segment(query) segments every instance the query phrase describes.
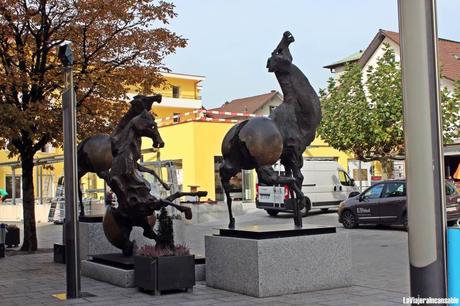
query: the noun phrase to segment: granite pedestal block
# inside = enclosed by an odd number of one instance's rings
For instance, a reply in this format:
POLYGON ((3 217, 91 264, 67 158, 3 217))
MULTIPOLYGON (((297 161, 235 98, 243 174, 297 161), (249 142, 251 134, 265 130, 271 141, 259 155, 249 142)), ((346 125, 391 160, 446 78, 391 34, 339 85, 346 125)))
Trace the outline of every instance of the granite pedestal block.
POLYGON ((91 278, 109 283, 120 287, 129 288, 134 287, 134 269, 124 269, 103 264, 95 262, 88 260, 83 260, 81 263, 81 275, 91 278))
MULTIPOLYGON (((90 256, 95 255, 111 253, 121 253, 121 250, 113 246, 107 239, 104 233, 103 228, 102 222, 83 222, 79 221, 79 231, 80 259, 83 260, 89 259, 90 256)), ((143 236, 143 229, 139 227, 134 227, 130 235, 130 239, 136 241, 137 246, 142 246, 146 244, 155 244, 155 241, 150 239, 143 236)))
MULTIPOLYGON (((135 287, 134 257, 125 257, 117 252, 112 254, 105 254, 94 256, 88 260, 83 260, 81 263, 81 274, 84 276, 109 283, 117 286, 126 288, 135 287)), ((199 258, 195 258, 195 281, 205 281, 205 258, 197 257, 199 258)))
POLYGON ((205 237, 206 273, 206 281, 208 286, 257 297, 264 297, 352 286, 351 242, 348 233, 324 233, 322 234, 308 234, 304 236, 273 238, 249 238, 227 237, 219 235, 205 237))

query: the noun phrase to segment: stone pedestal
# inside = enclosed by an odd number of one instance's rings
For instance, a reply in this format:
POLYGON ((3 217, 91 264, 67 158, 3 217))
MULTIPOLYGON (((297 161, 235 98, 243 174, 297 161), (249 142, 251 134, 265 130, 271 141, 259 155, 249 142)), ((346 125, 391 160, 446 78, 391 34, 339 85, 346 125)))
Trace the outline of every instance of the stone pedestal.
POLYGON ((134 267, 127 267, 112 265, 106 263, 89 260, 83 260, 81 263, 81 274, 84 276, 109 283, 117 286, 127 288, 134 287, 134 267))
POLYGON ((307 226, 303 228, 304 236, 291 227, 280 228, 256 226, 251 229, 233 230, 222 230, 220 235, 205 237, 206 263, 206 281, 208 286, 253 296, 258 297, 264 297, 351 286, 352 278, 351 242, 348 233, 335 233, 335 228, 323 227, 315 226, 307 226), (222 235, 225 231, 230 232, 231 237, 222 235), (238 231, 243 236, 252 238, 238 238, 238 231), (292 232, 291 237, 285 236, 292 232), (313 230, 308 231, 309 227, 313 230))
MULTIPOLYGON (((88 260, 90 256, 95 255, 111 253, 121 253, 121 251, 112 245, 107 239, 104 233, 103 228, 102 222, 85 222, 79 221, 79 230, 80 260, 88 260)), ((134 227, 130 235, 130 239, 136 241, 136 243, 139 247, 147 244, 154 245, 155 241, 150 239, 143 236, 143 229, 139 227, 134 227)))

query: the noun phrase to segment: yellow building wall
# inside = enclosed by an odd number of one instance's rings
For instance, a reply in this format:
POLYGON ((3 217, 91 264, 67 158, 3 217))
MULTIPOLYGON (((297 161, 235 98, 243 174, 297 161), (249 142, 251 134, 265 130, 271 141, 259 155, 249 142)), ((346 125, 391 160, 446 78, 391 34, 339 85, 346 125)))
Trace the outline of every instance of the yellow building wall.
MULTIPOLYGON (((52 176, 52 189, 51 194, 55 196, 56 188, 59 177, 63 176, 64 171, 62 162, 59 163, 57 163, 46 165, 37 165, 34 167, 33 178, 35 196, 37 201, 39 200, 39 190, 40 186, 39 181, 39 177, 40 173, 44 176, 52 176)), ((0 166, 0 188, 6 189, 6 176, 12 176, 13 171, 11 166, 0 166)), ((4 150, 0 150, 0 163, 9 162, 14 162, 18 161, 18 155, 8 159, 8 151, 4 150)), ((35 154, 35 158, 42 158, 51 157, 62 154, 62 150, 56 149, 55 153, 50 153, 38 152, 35 154)), ((22 175, 22 171, 19 163, 19 167, 15 168, 15 175, 18 177, 22 175)))
POLYGON ((199 99, 199 92, 197 86, 198 81, 194 80, 183 79, 170 77, 166 77, 167 84, 156 90, 160 93, 165 97, 172 97, 172 86, 177 86, 180 88, 179 93, 180 94, 179 98, 188 99, 199 99))
POLYGON ((189 108, 168 107, 163 107, 155 104, 153 106, 153 111, 155 114, 155 118, 157 119, 172 116, 176 113, 180 114, 193 111, 193 109, 189 108))
MULTIPOLYGON (((182 160, 183 174, 183 191, 190 191, 190 186, 200 186, 198 189, 208 191, 208 198, 215 199, 214 156, 221 156, 221 142, 226 133, 234 124, 230 123, 192 122, 160 128, 160 134, 165 143, 165 147, 160 150, 160 156, 161 160, 182 160)), ((156 161, 156 154, 144 154, 144 162, 156 161)), ((142 149, 151 147, 152 143, 150 139, 143 139, 142 149)))

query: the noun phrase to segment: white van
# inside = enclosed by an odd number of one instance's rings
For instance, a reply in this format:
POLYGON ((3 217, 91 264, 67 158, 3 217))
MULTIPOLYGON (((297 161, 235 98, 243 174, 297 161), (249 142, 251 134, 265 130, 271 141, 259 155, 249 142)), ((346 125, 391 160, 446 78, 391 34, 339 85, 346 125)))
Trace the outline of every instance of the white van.
MULTIPOLYGON (((304 177, 302 188, 303 192, 307 198, 307 206, 303 211, 304 215, 311 209, 320 209, 325 211, 331 208, 336 208, 340 202, 359 193, 359 191, 354 182, 347 173, 334 158, 316 158, 306 157, 304 160, 304 165, 301 171, 304 177)), ((286 186, 269 186, 258 184, 256 186, 256 208, 265 209, 267 213, 273 216, 278 214, 280 211, 293 212, 293 199, 290 198, 289 188, 286 186)), ((272 167, 282 175, 284 168, 278 163, 272 167)))

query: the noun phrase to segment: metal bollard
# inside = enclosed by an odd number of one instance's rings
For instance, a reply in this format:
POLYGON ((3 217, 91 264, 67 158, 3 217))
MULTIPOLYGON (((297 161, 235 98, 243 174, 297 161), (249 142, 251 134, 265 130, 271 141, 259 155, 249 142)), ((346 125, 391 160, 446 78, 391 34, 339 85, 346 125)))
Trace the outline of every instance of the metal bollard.
POLYGON ((447 230, 447 281, 448 297, 452 297, 460 298, 460 227, 457 221, 457 225, 453 227, 449 227, 447 230))
POLYGON ((3 223, 1 224, 0 225, 0 258, 5 257, 5 241, 6 239, 7 225, 3 223))

